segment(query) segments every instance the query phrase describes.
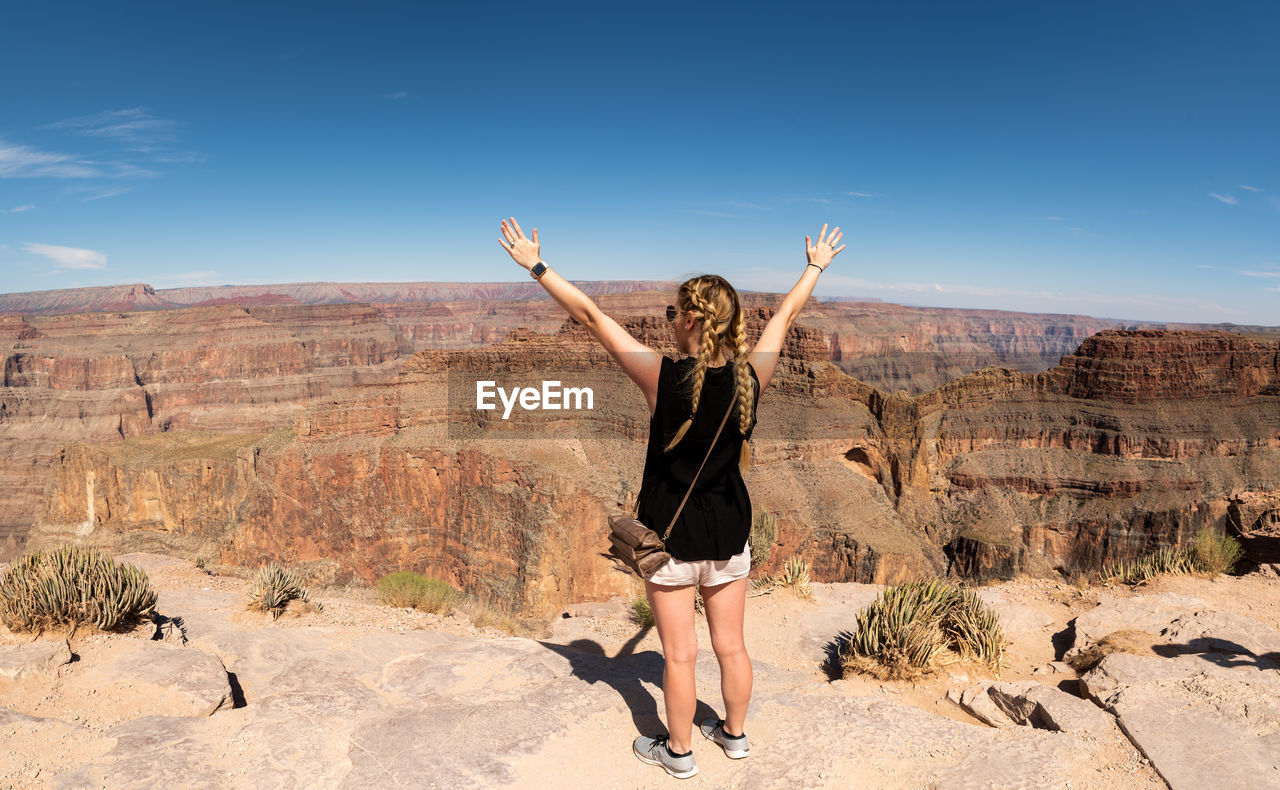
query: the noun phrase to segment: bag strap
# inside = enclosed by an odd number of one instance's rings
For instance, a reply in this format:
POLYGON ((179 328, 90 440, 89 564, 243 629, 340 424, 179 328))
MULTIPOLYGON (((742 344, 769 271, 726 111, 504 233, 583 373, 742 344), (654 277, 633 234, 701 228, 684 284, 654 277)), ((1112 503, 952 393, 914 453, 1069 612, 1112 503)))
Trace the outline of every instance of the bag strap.
POLYGON ((736 397, 730 403, 728 407, 717 431, 700 466, 691 483, 689 488, 672 518, 672 521, 661 538, 664 542, 669 536, 679 515, 692 492, 694 486, 719 437, 724 426, 736 402, 736 397))

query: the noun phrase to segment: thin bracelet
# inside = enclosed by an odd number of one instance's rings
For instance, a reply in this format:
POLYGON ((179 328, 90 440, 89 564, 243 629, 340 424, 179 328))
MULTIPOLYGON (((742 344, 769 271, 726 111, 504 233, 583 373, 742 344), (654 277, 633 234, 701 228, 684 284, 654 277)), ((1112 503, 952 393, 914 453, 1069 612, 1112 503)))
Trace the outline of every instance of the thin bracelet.
POLYGON ((807 263, 807 266, 813 266, 817 268, 819 268, 820 273, 824 270, 823 267, 821 267, 816 264, 809 262, 811 263, 807 263))

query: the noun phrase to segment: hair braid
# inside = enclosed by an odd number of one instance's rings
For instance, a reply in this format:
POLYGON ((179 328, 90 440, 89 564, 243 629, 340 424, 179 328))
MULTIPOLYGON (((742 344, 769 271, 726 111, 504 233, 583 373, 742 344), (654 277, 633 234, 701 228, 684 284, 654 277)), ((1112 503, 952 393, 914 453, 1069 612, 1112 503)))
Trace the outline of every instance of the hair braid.
POLYGON ((700 397, 709 361, 715 352, 717 337, 715 326, 717 317, 713 301, 707 299, 694 288, 689 288, 688 297, 694 312, 698 314, 700 320, 701 336, 700 350, 694 367, 691 372, 692 382, 692 399, 690 415, 681 425, 672 440, 665 449, 669 451, 679 443, 692 425, 693 416, 700 405, 700 397))
POLYGON ((745 437, 752 423, 754 402, 754 383, 747 366, 747 347, 744 315, 739 304, 735 311, 730 333, 730 341, 735 348, 733 361, 737 386, 737 400, 739 407, 739 430, 744 438, 741 447, 739 462, 740 471, 745 474, 749 471, 751 456, 750 447, 745 437))

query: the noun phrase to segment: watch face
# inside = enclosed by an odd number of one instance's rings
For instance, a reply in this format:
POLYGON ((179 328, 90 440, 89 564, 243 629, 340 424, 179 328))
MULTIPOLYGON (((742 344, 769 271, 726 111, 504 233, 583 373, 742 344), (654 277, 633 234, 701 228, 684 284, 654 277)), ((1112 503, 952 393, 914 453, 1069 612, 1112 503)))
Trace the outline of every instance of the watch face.
POLYGON ((531 270, 532 274, 535 276, 541 275, 547 268, 544 263, 539 262, 533 266, 531 270))

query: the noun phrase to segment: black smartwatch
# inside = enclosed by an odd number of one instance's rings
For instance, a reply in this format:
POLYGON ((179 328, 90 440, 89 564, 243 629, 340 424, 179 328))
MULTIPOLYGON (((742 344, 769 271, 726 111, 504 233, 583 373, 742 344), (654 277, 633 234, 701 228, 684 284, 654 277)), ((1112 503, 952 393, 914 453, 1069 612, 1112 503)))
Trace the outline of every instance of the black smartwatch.
POLYGON ((530 270, 531 276, 535 279, 539 279, 540 277, 548 268, 542 261, 538 261, 530 270))

